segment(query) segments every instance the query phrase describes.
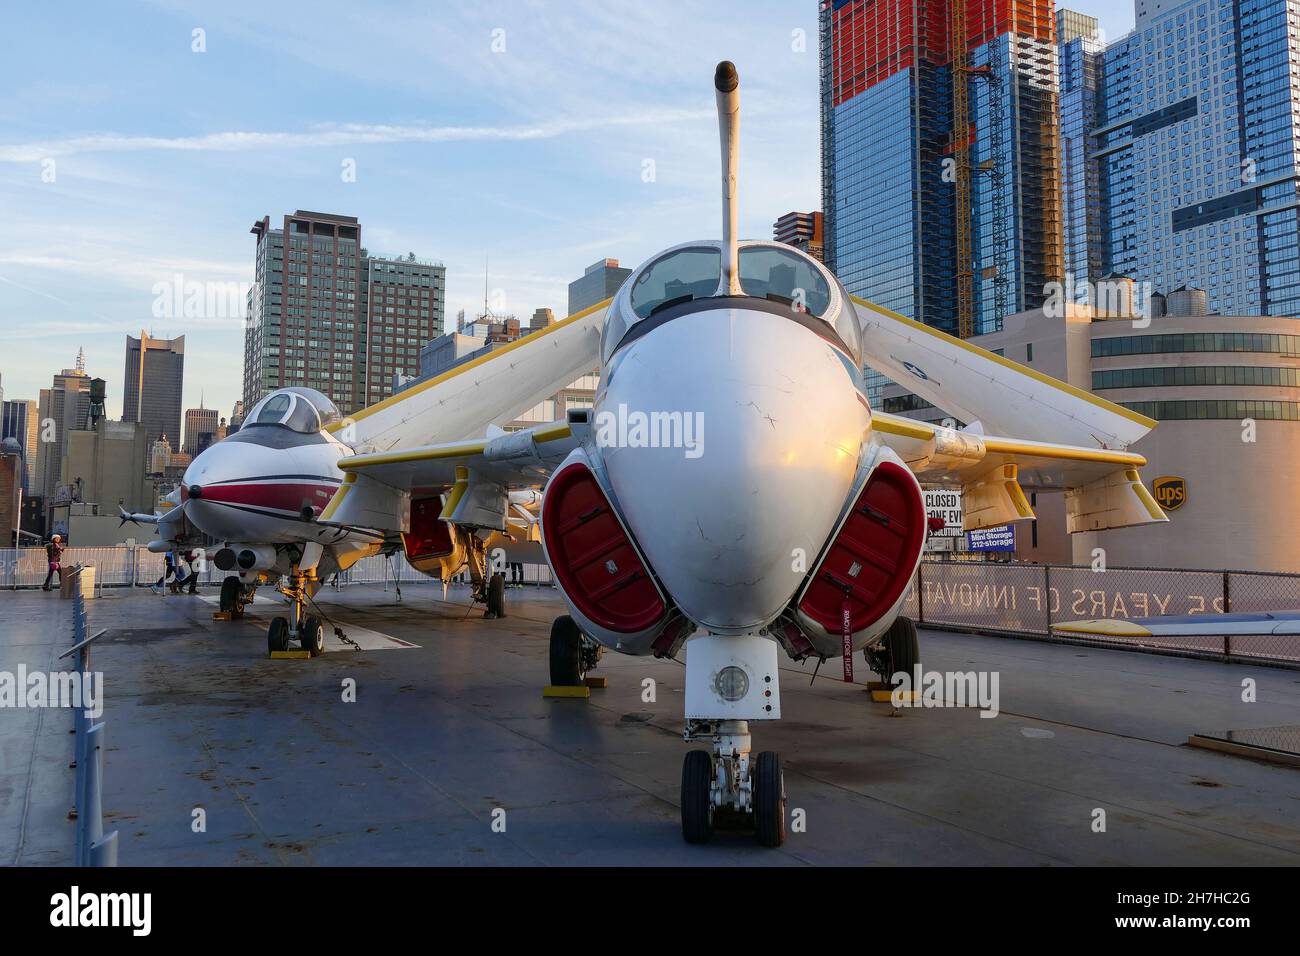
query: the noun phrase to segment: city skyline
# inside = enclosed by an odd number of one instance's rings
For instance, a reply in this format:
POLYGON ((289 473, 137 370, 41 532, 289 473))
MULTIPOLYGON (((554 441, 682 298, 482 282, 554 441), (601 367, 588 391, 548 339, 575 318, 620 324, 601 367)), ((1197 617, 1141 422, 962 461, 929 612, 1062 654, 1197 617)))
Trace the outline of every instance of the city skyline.
MULTIPOLYGON (((630 267, 684 233, 712 236, 718 231, 712 103, 695 80, 719 58, 732 57, 746 76, 747 109, 742 148, 741 233, 765 239, 775 217, 789 210, 819 208, 816 4, 774 4, 739 19, 726 6, 702 15, 720 28, 665 34, 662 13, 615 14, 593 3, 551 11, 399 10, 374 19, 345 6, 325 5, 310 19, 248 3, 213 12, 171 3, 148 4, 152 17, 126 31, 123 18, 108 10, 78 11, 76 27, 35 11, 16 10, 15 30, 33 39, 0 66, 14 92, 0 109, 8 130, 0 147, 0 189, 12 226, 0 238, 0 325, 18 340, 23 361, 3 365, 8 396, 31 399, 84 347, 88 372, 107 379, 108 416, 122 416, 122 335, 186 336, 196 360, 187 371, 183 406, 194 407, 203 392, 214 407, 227 408, 242 394, 243 320, 232 315, 167 316, 168 304, 184 301, 184 283, 227 284, 253 281, 246 225, 269 209, 326 209, 371 223, 367 244, 373 254, 434 256, 447 264, 447 315, 481 307, 485 284, 517 314, 564 306, 567 286, 595 257, 614 256, 630 267), (34 57, 55 35, 67 56, 57 85, 29 80, 47 71, 34 57), (262 95, 270 69, 282 71, 274 104, 262 95), (439 49, 439 71, 428 70, 428 50, 439 49), (116 78, 112 99, 101 84, 108 71, 116 78), (796 53, 795 30, 804 30, 804 49, 796 53)), ((1131 24, 1132 8, 1122 3, 1071 5, 1097 15, 1115 38, 1131 24)))

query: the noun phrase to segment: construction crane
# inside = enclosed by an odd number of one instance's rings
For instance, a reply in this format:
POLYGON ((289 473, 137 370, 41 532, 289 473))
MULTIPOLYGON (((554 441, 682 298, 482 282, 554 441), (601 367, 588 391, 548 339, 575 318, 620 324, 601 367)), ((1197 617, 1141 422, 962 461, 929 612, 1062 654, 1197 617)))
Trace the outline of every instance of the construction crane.
POLYGON ((968 61, 965 0, 949 0, 949 33, 951 49, 952 114, 951 153, 955 188, 957 325, 959 337, 970 338, 974 330, 973 245, 971 231, 972 199, 971 195, 970 140, 968 85, 969 68, 968 61))

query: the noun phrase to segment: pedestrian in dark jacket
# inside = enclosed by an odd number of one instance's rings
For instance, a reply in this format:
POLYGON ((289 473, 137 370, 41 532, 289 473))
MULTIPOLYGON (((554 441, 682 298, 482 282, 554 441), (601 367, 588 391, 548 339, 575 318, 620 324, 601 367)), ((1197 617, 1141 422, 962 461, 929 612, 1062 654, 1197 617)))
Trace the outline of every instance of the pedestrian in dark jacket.
POLYGON ((164 585, 170 578, 176 575, 176 568, 174 554, 171 550, 165 553, 165 572, 151 588, 156 593, 162 594, 164 585))
POLYGON ((52 589, 51 584, 53 578, 57 575, 61 584, 61 557, 63 550, 61 535, 55 534, 46 546, 48 569, 47 576, 43 584, 43 590, 48 591, 52 589))

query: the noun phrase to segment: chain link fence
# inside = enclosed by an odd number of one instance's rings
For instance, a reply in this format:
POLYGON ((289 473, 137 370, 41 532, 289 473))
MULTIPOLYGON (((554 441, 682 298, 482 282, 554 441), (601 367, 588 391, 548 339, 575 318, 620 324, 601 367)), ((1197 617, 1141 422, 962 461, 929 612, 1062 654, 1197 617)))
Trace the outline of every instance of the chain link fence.
MULTIPOLYGON (((134 586, 146 587, 161 581, 165 572, 164 555, 149 552, 146 546, 82 548, 71 547, 64 550, 61 560, 65 569, 81 564, 96 567, 95 588, 134 586)), ((338 576, 338 585, 429 582, 433 580, 414 569, 401 554, 388 557, 376 555, 362 559, 338 576)), ((47 573, 46 552, 43 548, 0 549, 0 589, 41 587, 47 573)), ((505 574, 507 584, 516 583, 539 586, 548 586, 554 583, 549 566, 542 564, 524 564, 513 567, 507 562, 495 568, 505 574)), ((205 584, 219 584, 225 575, 198 552, 199 582, 205 584)))
MULTIPOLYGON (((910 587, 902 613, 927 627, 985 631, 1011 636, 1057 638, 1052 625, 1077 620, 1255 612, 1300 611, 1300 574, 1209 570, 1112 568, 1096 572, 1089 567, 995 563, 924 561, 910 587)), ((1300 663, 1300 637, 1287 635, 1213 635, 1132 637, 1071 635, 1069 640, 1132 648, 1284 663, 1300 663)), ((139 545, 99 548, 68 548, 63 555, 64 566, 95 565, 95 587, 149 586, 164 574, 164 558, 139 545)), ((400 556, 375 556, 364 558, 338 577, 337 585, 432 582, 400 556)), ((0 549, 0 587, 7 589, 40 587, 47 572, 44 548, 0 549)), ((554 582, 548 565, 530 563, 515 567, 503 565, 507 584, 550 586, 554 582)), ((218 584, 224 574, 208 562, 200 561, 200 582, 218 584)))
MULTIPOLYGON (((1015 636, 1055 638, 1054 625, 1086 619, 1124 619, 1173 615, 1213 615, 1230 613, 1300 611, 1300 575, 1263 572, 1203 570, 1109 568, 1100 572, 1086 566, 924 561, 905 600, 904 614, 929 627, 979 630, 1015 636)), ((1300 636, 1282 635, 1094 636, 1070 635, 1069 640, 1146 650, 1163 650, 1223 658, 1244 658, 1283 663, 1300 663, 1300 636)))

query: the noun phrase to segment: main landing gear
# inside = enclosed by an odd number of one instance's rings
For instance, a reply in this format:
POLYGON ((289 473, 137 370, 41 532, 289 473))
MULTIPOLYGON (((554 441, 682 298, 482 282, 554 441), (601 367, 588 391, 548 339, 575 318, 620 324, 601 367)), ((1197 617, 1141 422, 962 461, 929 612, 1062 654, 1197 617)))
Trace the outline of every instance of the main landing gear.
POLYGON ((471 602, 485 605, 484 619, 497 619, 506 617, 505 598, 505 581, 503 572, 489 572, 485 541, 468 528, 456 525, 454 529, 465 552, 465 558, 471 581, 471 602))
POLYGON ((314 656, 323 653, 323 624, 318 616, 306 613, 309 586, 314 578, 293 571, 289 576, 289 583, 278 590, 290 600, 290 615, 273 617, 268 627, 268 646, 270 653, 288 651, 291 639, 298 640, 302 649, 314 656))
POLYGON ((878 644, 864 648, 863 653, 868 665, 889 688, 894 686, 893 676, 901 672, 908 674, 910 681, 920 661, 918 635, 915 623, 910 619, 899 616, 890 626, 878 644))
POLYGON ((699 721, 688 721, 687 740, 712 737, 713 750, 696 749, 686 753, 681 780, 681 818, 683 837, 690 844, 706 843, 711 837, 716 823, 736 821, 741 825, 750 822, 758 842, 765 847, 777 847, 784 843, 786 798, 779 756, 772 750, 751 754, 748 720, 723 720, 715 724, 699 721))
POLYGON ((583 684, 587 673, 595 669, 600 659, 603 649, 598 643, 583 635, 571 616, 565 615, 556 618, 552 626, 550 637, 550 683, 555 686, 579 686, 583 684))
POLYGON ((219 611, 228 613, 234 618, 242 617, 244 609, 254 599, 255 587, 246 587, 243 581, 236 575, 230 575, 223 579, 220 592, 219 603, 219 611))

